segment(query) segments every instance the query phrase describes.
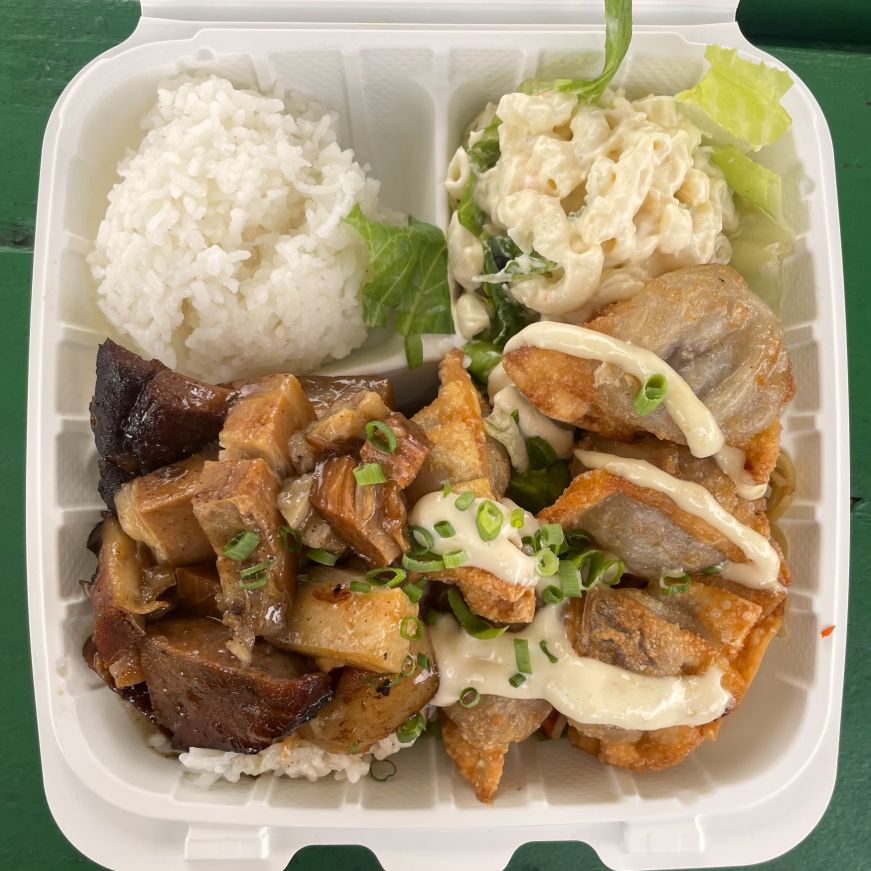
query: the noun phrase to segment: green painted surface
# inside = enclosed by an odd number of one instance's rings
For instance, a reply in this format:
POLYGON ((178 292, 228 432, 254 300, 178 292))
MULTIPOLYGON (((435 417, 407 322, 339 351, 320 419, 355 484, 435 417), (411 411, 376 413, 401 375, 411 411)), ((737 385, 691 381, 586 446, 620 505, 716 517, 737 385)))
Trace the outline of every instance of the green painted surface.
MULTIPOLYGON (((0 868, 57 869, 95 866, 70 847, 51 820, 43 795, 35 730, 26 622, 23 522, 27 335, 35 201, 42 132, 52 105, 68 80, 90 59, 128 36, 139 17, 138 3, 121 0, 0 0, 0 303, 0 536, 6 543, 4 604, 0 611, 0 671, 3 683, 0 729, 4 742, 4 770, 0 782, 0 817, 4 822, 0 848, 0 868)), ((815 832, 789 855, 757 867, 775 870, 830 868, 853 871, 871 867, 871 838, 867 794, 871 773, 867 748, 871 718, 871 593, 865 568, 871 556, 871 453, 865 436, 871 426, 871 342, 871 296, 866 285, 871 266, 869 207, 871 200, 871 54, 791 42, 802 37, 848 40, 853 45, 871 43, 871 4, 866 0, 844 0, 824 5, 805 0, 751 0, 741 5, 744 32, 796 71, 816 94, 829 122, 835 144, 847 295, 852 419, 852 559, 848 661, 838 785, 831 806, 815 832)), ((545 843, 525 845, 513 857, 509 871, 544 871, 603 868, 586 845, 545 843)), ((307 848, 289 863, 293 871, 372 871, 380 866, 363 848, 307 848)))

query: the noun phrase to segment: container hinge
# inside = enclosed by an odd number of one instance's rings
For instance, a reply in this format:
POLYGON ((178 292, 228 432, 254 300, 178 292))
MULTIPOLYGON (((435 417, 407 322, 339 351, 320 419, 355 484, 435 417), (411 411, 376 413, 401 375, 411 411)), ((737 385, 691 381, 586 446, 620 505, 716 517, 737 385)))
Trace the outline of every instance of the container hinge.
POLYGON ((654 854, 669 853, 699 853, 703 850, 704 842, 703 834, 697 819, 681 821, 665 819, 658 821, 653 820, 642 823, 624 823, 624 843, 626 852, 631 854, 650 853, 654 854))
POLYGON ((184 858, 188 861, 246 860, 251 861, 268 859, 269 853, 269 828, 252 826, 214 825, 196 823, 189 826, 185 841, 184 858))

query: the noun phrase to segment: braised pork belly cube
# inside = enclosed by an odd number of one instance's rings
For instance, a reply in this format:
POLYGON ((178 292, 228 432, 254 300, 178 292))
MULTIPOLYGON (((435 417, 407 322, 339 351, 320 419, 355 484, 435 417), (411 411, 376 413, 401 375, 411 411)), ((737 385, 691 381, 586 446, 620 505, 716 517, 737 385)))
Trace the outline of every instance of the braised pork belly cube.
POLYGON ((159 562, 178 566, 206 562, 214 557, 210 542, 193 513, 192 500, 199 484, 202 468, 209 454, 199 454, 125 483, 116 494, 115 501, 119 522, 126 533, 149 548, 159 562))
POLYGON ((281 539, 281 517, 276 508, 278 485, 268 465, 262 458, 250 460, 228 460, 206 463, 203 468, 199 486, 193 500, 193 511, 209 540, 216 556, 225 610, 224 620, 233 631, 232 651, 247 661, 256 636, 270 637, 283 631, 294 595, 296 572, 295 557, 288 552, 281 539), (243 537, 249 544, 241 558, 233 550, 233 543, 243 537))
POLYGON ((396 444, 393 450, 383 449, 392 445, 385 433, 375 430, 374 439, 367 439, 360 452, 361 463, 379 463, 387 476, 404 489, 409 486, 418 474, 432 448, 432 444, 420 426, 414 423, 398 412, 392 412, 384 418, 382 424, 391 431, 396 444))
POLYGON ((312 448, 321 453, 342 453, 357 450, 366 439, 366 424, 374 420, 382 420, 390 413, 390 409, 385 403, 380 394, 374 391, 363 390, 351 395, 336 402, 314 423, 307 428, 305 435, 307 441, 312 448))
POLYGON ((228 413, 219 437, 221 448, 220 458, 229 460, 263 458, 278 478, 282 479, 290 468, 289 440, 292 434, 304 428, 315 419, 315 412, 294 375, 272 375, 243 387, 228 413))
POLYGON ((193 616, 169 618, 150 624, 142 645, 142 668, 155 719, 171 733, 175 749, 187 749, 191 746, 248 753, 262 750, 309 719, 332 698, 332 685, 329 676, 311 669, 306 660, 259 640, 253 645, 249 663, 244 666, 227 647, 232 643, 230 630, 218 621, 193 616))
POLYGON ((330 376, 306 375, 298 377, 300 384, 311 403, 318 418, 323 417, 333 405, 344 400, 361 391, 368 391, 377 393, 387 407, 394 407, 394 398, 392 385, 388 378, 373 376, 330 376))

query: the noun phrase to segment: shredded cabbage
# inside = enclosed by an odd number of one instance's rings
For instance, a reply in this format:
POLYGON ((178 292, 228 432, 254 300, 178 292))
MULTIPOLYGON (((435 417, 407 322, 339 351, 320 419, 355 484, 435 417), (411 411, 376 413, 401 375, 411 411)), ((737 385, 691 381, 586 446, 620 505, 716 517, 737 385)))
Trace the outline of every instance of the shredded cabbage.
POLYGON ((716 125, 732 137, 737 143, 755 151, 777 140, 790 126, 791 118, 779 101, 792 85, 792 80, 788 73, 765 64, 741 59, 735 49, 710 44, 704 53, 711 67, 695 86, 676 95, 676 99, 687 106, 699 109, 716 125))

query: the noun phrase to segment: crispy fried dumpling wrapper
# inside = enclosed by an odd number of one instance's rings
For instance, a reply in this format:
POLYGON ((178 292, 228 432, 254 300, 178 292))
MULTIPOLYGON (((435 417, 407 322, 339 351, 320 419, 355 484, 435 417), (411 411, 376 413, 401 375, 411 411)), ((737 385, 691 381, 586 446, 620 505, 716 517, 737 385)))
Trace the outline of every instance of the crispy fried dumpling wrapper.
POLYGON ((426 494, 440 489, 447 482, 459 489, 459 483, 464 482, 463 489, 471 489, 478 495, 492 496, 505 490, 510 469, 506 470, 504 457, 488 443, 484 428, 482 400, 463 364, 463 352, 457 349, 449 352, 440 363, 439 372, 441 384, 437 399, 413 416, 412 421, 422 429, 432 443, 432 449, 416 478, 406 492, 411 504, 426 494))
POLYGON ((530 623, 535 615, 535 589, 508 582, 480 568, 463 566, 458 568, 426 573, 430 580, 457 585, 468 607, 475 613, 489 620, 501 623, 530 623))
MULTIPOLYGON (((675 369, 716 418, 728 445, 746 449, 749 473, 759 482, 766 482, 776 461, 780 427, 777 419, 795 392, 789 356, 784 344, 782 325, 768 307, 752 292, 737 271, 725 266, 707 265, 676 270, 651 281, 633 299, 613 304, 584 326, 653 351, 675 369)), ((506 354, 502 360, 507 373, 528 399, 549 417, 612 437, 627 440, 637 433, 649 432, 664 440, 685 444, 685 439, 663 405, 645 417, 637 415, 632 404, 639 387, 639 381, 614 365, 579 358, 551 350, 523 346, 506 354)))
POLYGON ((497 790, 510 743, 523 741, 536 731, 552 710, 551 705, 543 700, 510 699, 491 695, 482 695, 477 705, 469 709, 457 702, 441 711, 443 743, 459 772, 473 787, 478 800, 487 803, 491 802, 497 790))
MULTIPOLYGON (((723 685, 733 694, 732 712, 739 703, 756 673, 766 647, 781 625, 783 606, 763 618, 761 607, 735 594, 707 585, 697 576, 686 593, 665 596, 651 585, 649 590, 595 588, 576 604, 569 626, 577 652, 639 673, 657 676, 698 674, 715 665, 724 669, 723 685)), ((679 762, 704 740, 716 738, 720 720, 698 726, 680 726, 649 731, 632 730, 570 721, 568 730, 571 743, 607 763, 634 769, 663 769, 679 762)))

